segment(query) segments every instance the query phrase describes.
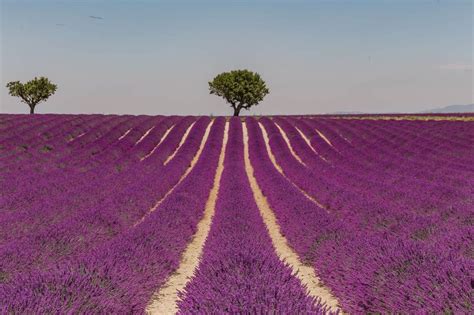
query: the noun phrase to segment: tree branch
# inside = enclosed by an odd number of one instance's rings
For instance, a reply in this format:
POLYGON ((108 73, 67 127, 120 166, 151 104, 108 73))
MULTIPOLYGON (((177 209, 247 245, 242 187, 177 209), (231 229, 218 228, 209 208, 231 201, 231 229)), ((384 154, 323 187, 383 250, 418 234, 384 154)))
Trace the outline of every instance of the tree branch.
POLYGON ((27 104, 30 106, 31 106, 31 101, 25 96, 24 95, 22 92, 20 95, 19 93, 20 98, 27 104))

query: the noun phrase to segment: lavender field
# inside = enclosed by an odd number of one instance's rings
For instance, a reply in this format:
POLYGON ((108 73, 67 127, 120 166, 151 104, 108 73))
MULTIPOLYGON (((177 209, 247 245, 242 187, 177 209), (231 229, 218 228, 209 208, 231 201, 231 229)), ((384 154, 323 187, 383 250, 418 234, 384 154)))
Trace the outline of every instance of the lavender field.
POLYGON ((363 313, 445 313, 466 314, 474 311, 474 115, 414 116, 313 116, 235 117, 76 115, 16 115, 0 114, 0 313, 24 314, 93 313, 213 314, 232 313, 290 314, 363 313))

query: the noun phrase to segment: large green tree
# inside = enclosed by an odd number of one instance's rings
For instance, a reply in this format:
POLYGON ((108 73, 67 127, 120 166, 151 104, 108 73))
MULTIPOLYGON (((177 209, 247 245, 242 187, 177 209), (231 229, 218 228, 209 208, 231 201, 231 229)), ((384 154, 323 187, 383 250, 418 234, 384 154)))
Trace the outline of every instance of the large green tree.
POLYGON ((239 116, 241 109, 248 109, 262 101, 269 92, 269 90, 259 74, 246 70, 236 70, 228 72, 224 72, 216 76, 209 84, 210 94, 214 94, 224 98, 231 106, 234 110, 234 116, 239 116))
POLYGON ((56 92, 57 88, 55 84, 51 83, 48 78, 45 77, 35 78, 25 83, 21 83, 20 81, 14 81, 7 83, 6 87, 9 89, 9 94, 12 96, 21 98, 22 102, 26 103, 30 108, 30 114, 34 114, 34 111, 37 104, 48 99, 52 95, 56 92))

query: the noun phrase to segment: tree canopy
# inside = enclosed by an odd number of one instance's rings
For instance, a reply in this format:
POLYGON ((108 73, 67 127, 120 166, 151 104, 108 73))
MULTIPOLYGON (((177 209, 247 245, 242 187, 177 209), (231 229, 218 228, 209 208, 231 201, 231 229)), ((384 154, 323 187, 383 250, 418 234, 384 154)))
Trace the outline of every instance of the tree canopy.
POLYGON ((229 72, 224 72, 216 76, 209 84, 210 93, 224 98, 231 106, 234 110, 234 116, 238 116, 242 108, 247 110, 262 101, 269 91, 265 83, 258 73, 247 70, 234 70, 229 72))
POLYGON ((21 83, 20 81, 14 81, 7 83, 6 87, 9 89, 9 94, 12 96, 21 98, 22 102, 26 103, 30 108, 30 114, 33 114, 37 104, 48 99, 52 95, 56 92, 57 86, 49 81, 49 79, 45 77, 41 77, 39 78, 35 77, 34 79, 29 81, 25 83, 21 83))

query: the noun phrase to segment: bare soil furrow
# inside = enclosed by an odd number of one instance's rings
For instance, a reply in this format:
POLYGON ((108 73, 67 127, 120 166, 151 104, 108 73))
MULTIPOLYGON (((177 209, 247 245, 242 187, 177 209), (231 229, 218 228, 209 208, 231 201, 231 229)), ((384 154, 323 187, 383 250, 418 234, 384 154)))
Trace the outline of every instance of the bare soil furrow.
POLYGON ((281 174, 294 186, 306 197, 311 201, 320 207, 324 209, 326 209, 326 207, 313 197, 290 180, 288 178, 285 174, 281 166, 278 164, 269 144, 269 138, 267 133, 266 130, 263 125, 259 123, 259 126, 262 131, 263 137, 265 141, 266 150, 273 165, 278 171, 281 174))
MULTIPOLYGON (((210 230, 211 224, 215 211, 215 207, 219 191, 220 182, 224 168, 224 162, 225 152, 228 136, 228 127, 229 123, 226 123, 224 134, 222 147, 219 158, 218 167, 214 179, 214 183, 205 206, 203 217, 197 226, 197 231, 192 240, 188 245, 182 255, 181 262, 179 268, 169 277, 167 281, 155 295, 146 310, 147 314, 173 314, 177 312, 178 292, 183 290, 188 282, 192 277, 199 264, 205 242, 210 230)), ((207 129, 205 139, 207 136, 210 128, 207 129)), ((200 152, 203 146, 202 144, 200 152)))
POLYGON ((150 156, 151 156, 160 145, 167 137, 172 130, 175 126, 175 124, 168 129, 166 131, 163 135, 158 143, 151 151, 140 159, 141 162, 150 156))
POLYGON ((275 124, 276 126, 279 130, 283 138, 288 146, 291 153, 299 163, 305 166, 307 165, 302 161, 302 160, 296 153, 293 148, 289 139, 285 131, 276 123, 275 124))
POLYGON ((250 182, 254 197, 270 236, 274 247, 280 259, 289 264, 302 284, 306 286, 308 294, 316 298, 320 298, 322 302, 335 311, 340 310, 338 301, 331 293, 329 289, 323 286, 312 267, 303 264, 297 254, 289 245, 287 240, 282 234, 275 215, 270 207, 266 198, 260 188, 254 176, 254 171, 249 158, 248 133, 245 123, 243 126, 244 136, 244 155, 246 171, 250 182))
POLYGON ((176 184, 151 208, 148 211, 144 216, 133 225, 134 227, 136 226, 145 220, 145 218, 158 208, 159 206, 173 191, 188 175, 192 170, 199 159, 210 132, 210 130, 214 122, 215 121, 211 121, 207 127, 199 148, 196 154, 191 162, 189 166, 176 184))
POLYGON ((178 146, 172 154, 164 161, 163 165, 165 165, 171 161, 179 150, 186 140, 195 123, 194 121, 188 128, 182 138, 178 146))

